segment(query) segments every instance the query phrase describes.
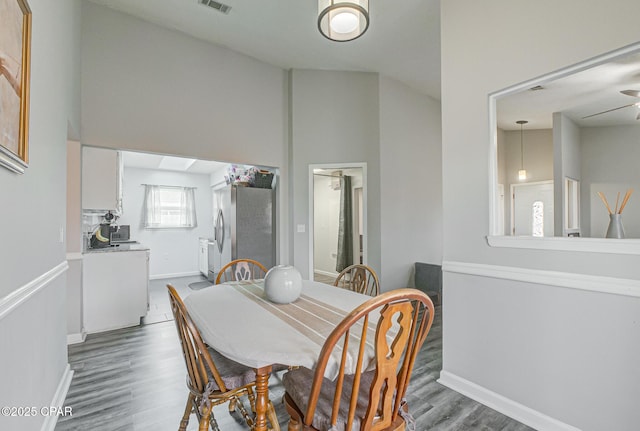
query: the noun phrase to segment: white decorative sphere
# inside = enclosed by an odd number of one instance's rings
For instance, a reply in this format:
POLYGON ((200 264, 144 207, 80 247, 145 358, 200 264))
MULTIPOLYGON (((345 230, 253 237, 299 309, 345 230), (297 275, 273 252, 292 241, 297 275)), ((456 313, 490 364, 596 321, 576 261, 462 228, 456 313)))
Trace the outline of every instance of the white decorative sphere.
POLYGON ((302 278, 300 273, 295 267, 288 265, 277 265, 270 269, 265 276, 264 283, 264 291, 267 299, 275 303, 286 304, 295 301, 300 296, 302 288, 302 278))

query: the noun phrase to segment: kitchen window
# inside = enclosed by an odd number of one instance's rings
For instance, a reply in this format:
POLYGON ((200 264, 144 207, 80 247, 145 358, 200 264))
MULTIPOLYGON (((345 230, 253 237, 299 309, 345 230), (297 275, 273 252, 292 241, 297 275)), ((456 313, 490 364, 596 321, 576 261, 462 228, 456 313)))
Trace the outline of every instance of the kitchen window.
POLYGON ((195 197, 194 188, 174 186, 145 185, 144 227, 148 229, 161 228, 192 228, 197 226, 195 207, 195 197))

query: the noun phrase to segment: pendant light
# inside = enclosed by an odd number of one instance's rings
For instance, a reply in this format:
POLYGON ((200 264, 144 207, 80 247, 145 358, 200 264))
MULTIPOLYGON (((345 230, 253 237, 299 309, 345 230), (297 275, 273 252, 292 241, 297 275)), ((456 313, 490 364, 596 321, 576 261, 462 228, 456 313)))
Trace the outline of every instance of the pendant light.
POLYGON ((521 156, 521 167, 519 171, 518 172, 518 178, 521 182, 527 179, 527 173, 525 169, 524 168, 524 155, 523 132, 523 125, 528 123, 528 121, 524 120, 519 120, 515 122, 520 125, 521 156))
POLYGON ((353 40, 361 36, 365 33, 369 25, 369 0, 318 0, 318 27, 322 35, 333 41, 345 42, 353 40))

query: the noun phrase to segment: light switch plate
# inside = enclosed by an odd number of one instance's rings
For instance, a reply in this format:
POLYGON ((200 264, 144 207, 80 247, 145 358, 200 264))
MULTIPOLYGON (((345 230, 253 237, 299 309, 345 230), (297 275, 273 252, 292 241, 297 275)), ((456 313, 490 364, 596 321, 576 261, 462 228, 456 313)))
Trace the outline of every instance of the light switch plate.
POLYGON ((297 227, 297 231, 298 233, 302 233, 306 232, 306 225, 304 224, 298 224, 297 227))

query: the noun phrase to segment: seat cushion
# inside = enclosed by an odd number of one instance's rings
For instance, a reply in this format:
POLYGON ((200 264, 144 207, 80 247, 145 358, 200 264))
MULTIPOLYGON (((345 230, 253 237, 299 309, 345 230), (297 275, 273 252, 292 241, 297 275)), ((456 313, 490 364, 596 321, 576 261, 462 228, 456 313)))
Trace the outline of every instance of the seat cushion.
MULTIPOLYGON (((283 382, 286 392, 295 403, 299 410, 305 414, 307 410, 309 397, 315 371, 303 367, 284 373, 283 382)), ((331 431, 331 418, 332 406, 336 385, 334 381, 324 378, 319 398, 311 426, 321 431, 331 431)), ((350 431, 359 431, 361 422, 365 415, 369 400, 369 389, 373 381, 375 371, 369 371, 362 374, 355 417, 350 431)), ((335 430, 340 431, 346 431, 346 421, 353 384, 353 375, 345 375, 341 397, 340 410, 335 430)))
POLYGON ((235 389, 249 384, 255 381, 255 373, 253 368, 251 368, 229 359, 209 347, 208 350, 215 365, 222 379, 228 390, 235 389))

